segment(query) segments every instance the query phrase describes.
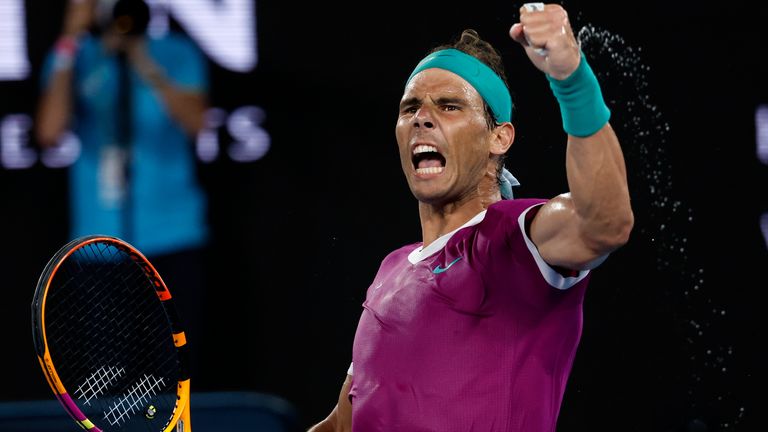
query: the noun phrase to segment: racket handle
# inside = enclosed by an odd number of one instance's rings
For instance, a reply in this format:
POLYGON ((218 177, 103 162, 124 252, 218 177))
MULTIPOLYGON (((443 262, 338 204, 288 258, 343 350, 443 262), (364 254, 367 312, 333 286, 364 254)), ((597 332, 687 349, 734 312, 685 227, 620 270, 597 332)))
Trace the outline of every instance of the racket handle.
POLYGON ((190 408, 188 405, 184 410, 176 426, 176 432, 192 432, 190 417, 190 408))
POLYGON ((186 403, 176 424, 176 427, 174 428, 175 432, 192 432, 191 423, 191 402, 190 383, 190 379, 188 378, 179 384, 184 387, 182 391, 187 394, 186 403))

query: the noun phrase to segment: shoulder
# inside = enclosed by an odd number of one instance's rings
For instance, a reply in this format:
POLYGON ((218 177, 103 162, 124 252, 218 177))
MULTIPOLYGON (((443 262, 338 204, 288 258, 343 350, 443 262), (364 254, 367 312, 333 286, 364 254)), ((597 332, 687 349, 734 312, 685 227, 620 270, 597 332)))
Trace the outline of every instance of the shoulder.
POLYGON ((207 91, 208 83, 208 71, 207 58, 195 42, 185 34, 179 33, 169 33, 161 37, 149 40, 149 50, 154 60, 165 69, 166 73, 182 87, 194 91, 207 91))
POLYGON ((202 53, 199 47, 195 42, 195 41, 185 34, 177 32, 170 32, 158 38, 149 38, 150 45, 152 45, 154 49, 170 52, 177 52, 182 51, 186 53, 193 53, 200 54, 202 53))
POLYGON ((476 227, 464 236, 465 242, 478 252, 475 256, 487 266, 492 266, 496 263, 510 261, 514 255, 525 252, 526 246, 526 228, 542 204, 547 203, 545 199, 530 198, 526 199, 516 199, 499 201, 489 206, 483 219, 476 227))
POLYGON ((501 219, 516 220, 530 209, 543 204, 549 200, 538 198, 527 198, 521 199, 501 200, 489 206, 487 210, 486 221, 497 221, 501 219))
POLYGON ((403 246, 392 251, 386 255, 382 261, 382 264, 391 261, 395 261, 399 260, 406 259, 411 252, 417 248, 421 246, 421 243, 412 243, 403 246))
POLYGON ((176 31, 170 31, 159 37, 151 38, 151 39, 161 43, 168 44, 180 44, 186 45, 195 43, 193 41, 187 34, 176 31))
POLYGON ((408 261, 408 255, 421 245, 421 243, 412 243, 398 248, 388 253, 381 261, 381 265, 379 267, 379 271, 383 268, 395 265, 404 261, 408 261))

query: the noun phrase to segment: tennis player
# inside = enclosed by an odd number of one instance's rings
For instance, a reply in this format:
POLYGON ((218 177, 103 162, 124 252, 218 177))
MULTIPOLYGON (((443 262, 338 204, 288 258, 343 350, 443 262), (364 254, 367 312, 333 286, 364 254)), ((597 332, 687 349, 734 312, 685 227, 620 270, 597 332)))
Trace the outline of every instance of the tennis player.
POLYGON ((513 143, 512 104, 499 53, 472 30, 465 30, 457 42, 436 48, 415 67, 405 85, 395 129, 402 167, 411 191, 418 201, 423 241, 394 250, 384 259, 368 291, 354 341, 352 364, 331 415, 310 429, 314 431, 406 432, 427 431, 537 432, 554 431, 566 384, 582 332, 582 305, 591 271, 628 241, 633 223, 622 150, 609 122, 610 115, 597 80, 575 38, 565 10, 556 4, 538 5, 520 10, 520 21, 510 28, 510 38, 522 45, 531 62, 546 75, 562 115, 562 126, 567 135, 566 167, 569 192, 550 199, 513 199, 511 187, 518 183, 504 167, 503 157, 513 143))

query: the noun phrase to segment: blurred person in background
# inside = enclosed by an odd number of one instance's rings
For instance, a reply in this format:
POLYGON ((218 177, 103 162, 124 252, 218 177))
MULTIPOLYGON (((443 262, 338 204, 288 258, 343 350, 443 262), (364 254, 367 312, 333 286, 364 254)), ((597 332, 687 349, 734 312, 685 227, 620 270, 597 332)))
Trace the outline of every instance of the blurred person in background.
POLYGON ((192 139, 202 127, 207 106, 208 72, 206 59, 196 44, 184 34, 173 32, 159 38, 147 37, 150 9, 143 0, 69 0, 61 34, 46 57, 41 74, 41 89, 36 116, 36 139, 42 147, 55 146, 70 130, 81 142, 81 154, 69 172, 70 238, 93 234, 113 235, 122 238, 135 246, 150 259, 174 294, 190 339, 193 382, 199 366, 200 317, 204 283, 205 254, 208 236, 206 195, 199 182, 192 139))

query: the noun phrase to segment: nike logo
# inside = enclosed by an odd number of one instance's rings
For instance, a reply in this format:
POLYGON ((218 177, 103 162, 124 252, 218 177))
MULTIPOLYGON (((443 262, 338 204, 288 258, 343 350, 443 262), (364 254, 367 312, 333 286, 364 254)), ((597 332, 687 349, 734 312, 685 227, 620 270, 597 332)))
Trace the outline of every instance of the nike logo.
POLYGON ((460 256, 447 265, 444 269, 439 264, 433 271, 434 274, 438 274, 442 273, 446 271, 458 261, 462 259, 462 256, 460 256))

